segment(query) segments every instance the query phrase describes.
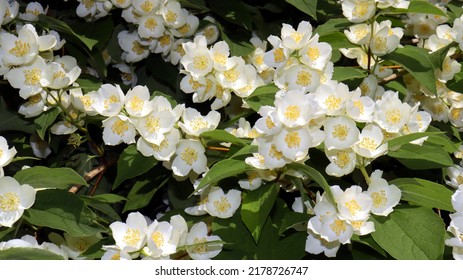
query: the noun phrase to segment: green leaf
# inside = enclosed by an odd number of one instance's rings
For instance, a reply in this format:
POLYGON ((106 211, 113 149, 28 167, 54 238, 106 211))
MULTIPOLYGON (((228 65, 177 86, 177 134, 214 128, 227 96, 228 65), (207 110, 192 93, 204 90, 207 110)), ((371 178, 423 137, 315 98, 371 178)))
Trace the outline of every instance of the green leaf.
POLYGON ((321 187, 322 187, 326 194, 329 201, 333 202, 335 201, 329 184, 327 182, 323 175, 315 169, 304 164, 300 163, 291 163, 287 165, 286 164, 287 170, 293 170, 307 176, 316 182, 321 187))
POLYGON ((420 170, 427 169, 448 167, 453 165, 453 161, 445 149, 439 146, 425 142, 421 146, 417 145, 409 144, 402 145, 400 149, 396 151, 391 151, 387 154, 396 159, 408 168, 416 170, 420 170))
POLYGON ((443 185, 426 180, 417 178, 399 178, 389 182, 390 184, 394 184, 401 190, 402 194, 401 200, 412 202, 413 204, 430 208, 435 208, 444 210, 452 212, 454 211, 451 201, 452 191, 448 189, 443 185))
POLYGON ((246 155, 250 154, 255 153, 258 151, 256 145, 248 145, 233 153, 230 157, 230 158, 234 158, 239 156, 246 155))
POLYGON ((288 3, 292 5, 301 11, 312 17, 312 18, 316 20, 317 18, 316 11, 317 13, 317 4, 318 0, 284 0, 288 3))
POLYGON ((445 132, 422 132, 418 133, 413 133, 405 135, 400 136, 392 139, 387 142, 388 143, 388 147, 391 148, 399 146, 406 144, 408 144, 412 141, 425 137, 431 136, 434 135, 442 134, 445 132))
POLYGON ((259 86, 261 87, 256 88, 250 96, 246 98, 246 103, 256 112, 258 112, 261 106, 274 106, 275 96, 276 92, 278 92, 279 88, 273 84, 268 84, 270 85, 259 86))
POLYGON ((36 131, 41 139, 45 139, 45 134, 49 126, 54 123, 59 114, 60 113, 58 108, 54 108, 52 109, 47 111, 43 113, 34 120, 34 122, 36 125, 36 131))
POLYGON ((259 241, 263 226, 273 206, 279 190, 278 186, 274 184, 270 184, 268 185, 264 185, 256 190, 246 193, 243 199, 241 206, 241 216, 244 223, 251 233, 256 243, 259 241))
POLYGON ((307 223, 311 216, 305 213, 301 213, 290 211, 286 213, 282 221, 282 224, 279 229, 279 235, 283 234, 286 231, 292 228, 299 227, 307 227, 307 223))
POLYGON ((386 257, 387 254, 386 253, 374 240, 371 236, 372 235, 366 235, 362 236, 356 235, 355 234, 351 237, 351 241, 357 242, 361 244, 365 245, 373 249, 384 257, 386 257))
POLYGON ((334 32, 341 32, 353 24, 347 19, 345 18, 333 18, 335 19, 330 19, 324 23, 318 26, 317 27, 313 32, 315 35, 315 33, 320 35, 318 36, 322 36, 330 34, 334 32))
POLYGON ((251 166, 247 165, 244 161, 232 159, 226 159, 218 162, 214 164, 211 168, 201 180, 199 186, 198 184, 197 190, 199 190, 206 186, 217 182, 223 179, 245 173, 245 172, 253 169, 251 166))
POLYGON ((0 250, 0 260, 64 260, 63 256, 54 253, 50 251, 45 249, 32 248, 20 247, 15 248, 10 248, 6 250, 0 250))
POLYGON ((344 33, 340 32, 333 32, 322 36, 320 36, 319 41, 322 42, 326 42, 330 44, 333 49, 350 48, 354 48, 359 46, 353 44, 349 41, 344 33))
POLYGON ((100 80, 97 78, 93 76, 87 74, 83 74, 79 76, 79 78, 75 81, 80 85, 77 87, 82 89, 84 93, 87 93, 92 91, 96 91, 100 88, 102 84, 100 80))
POLYGON ((418 80, 428 89, 432 92, 436 94, 436 83, 435 68, 433 63, 427 50, 413 46, 407 45, 402 48, 398 48, 393 52, 382 57, 384 59, 398 64, 402 66, 414 77, 418 80))
POLYGON ((104 194, 101 194, 92 196, 91 198, 100 202, 113 204, 111 203, 116 203, 127 200, 128 199, 124 197, 119 195, 108 193, 104 194))
POLYGON ((411 207, 407 208, 397 208, 387 217, 381 217, 373 216, 372 219, 375 224, 375 231, 371 234, 374 240, 387 252, 394 258, 404 260, 434 260, 442 258, 444 250, 445 226, 441 218, 428 208, 418 207, 411 207))
POLYGON ((21 116, 16 113, 8 111, 8 110, 2 108, 1 110, 0 108, 0 132, 9 131, 19 131, 24 132, 30 134, 34 133, 35 129, 35 126, 30 122, 21 118, 21 116))
POLYGON ((149 170, 156 165, 158 161, 153 157, 146 157, 137 151, 136 145, 129 145, 121 154, 118 160, 117 167, 117 174, 116 178, 114 182, 113 189, 116 189, 124 180, 130 179, 143 174, 149 170))
POLYGON ((64 167, 65 168, 50 168, 43 166, 36 166, 29 168, 18 171, 13 177, 21 184, 29 184, 35 188, 58 189, 66 189, 71 186, 76 185, 82 185, 87 186, 87 183, 84 178, 74 171, 73 169, 64 167))
POLYGON ((71 35, 76 38, 81 42, 90 50, 98 43, 98 40, 86 37, 86 36, 78 34, 66 23, 58 19, 40 14, 39 17, 39 24, 49 29, 56 30, 56 31, 71 35))
POLYGON ((408 13, 415 13, 430 14, 437 15, 445 17, 447 17, 446 13, 429 2, 424 0, 411 0, 409 6, 407 10, 408 13))
POLYGON ((246 8, 241 1, 235 0, 229 0, 225 1, 209 1, 209 3, 211 10, 224 19, 234 24, 241 26, 250 31, 252 31, 252 18, 250 12, 246 8))
POLYGON ((169 178, 163 180, 159 184, 159 180, 163 177, 156 177, 156 180, 148 178, 144 178, 143 180, 138 180, 133 186, 127 196, 127 201, 124 207, 123 212, 142 208, 148 205, 156 192, 166 184, 169 178))
POLYGON ((338 81, 338 82, 359 78, 364 78, 366 75, 365 71, 349 67, 335 66, 333 74, 332 79, 338 81))
POLYGON ((206 140, 210 140, 222 142, 228 142, 232 144, 240 145, 241 146, 245 146, 249 144, 245 141, 235 136, 224 130, 215 129, 217 130, 209 131, 205 132, 200 135, 200 137, 206 140))
POLYGON ((456 42, 452 42, 446 46, 430 54, 430 60, 431 60, 433 64, 435 69, 442 69, 442 67, 444 60, 446 57, 448 53, 449 49, 457 46, 457 44, 456 42))
POLYGON ((107 231, 96 223, 97 216, 85 205, 84 201, 74 194, 63 190, 51 189, 47 190, 37 191, 36 200, 33 206, 25 211, 24 218, 30 223, 37 226, 42 226, 65 231, 71 235, 80 236, 92 235, 98 233, 107 231))
POLYGON ((220 31, 222 39, 229 45, 230 53, 231 56, 241 56, 243 57, 250 54, 251 53, 255 50, 255 47, 249 42, 249 38, 244 38, 230 32, 231 33, 226 33, 223 28, 220 24, 216 24, 220 31))

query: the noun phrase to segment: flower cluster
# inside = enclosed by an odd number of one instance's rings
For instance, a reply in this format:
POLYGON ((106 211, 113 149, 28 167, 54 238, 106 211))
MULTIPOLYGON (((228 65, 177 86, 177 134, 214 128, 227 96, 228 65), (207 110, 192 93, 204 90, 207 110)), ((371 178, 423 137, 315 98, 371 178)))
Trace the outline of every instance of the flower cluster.
POLYGON ((451 220, 447 230, 454 235, 452 238, 446 240, 445 243, 448 246, 453 247, 453 251, 452 251, 454 259, 463 260, 463 184, 461 184, 456 191, 452 196, 452 200, 451 201, 454 208, 456 212, 450 215, 451 220))
POLYGON ((172 216, 169 222, 165 221, 150 221, 138 212, 133 212, 128 215, 126 222, 115 222, 110 225, 111 231, 116 244, 102 247, 106 252, 101 259, 122 259, 129 260, 137 258, 141 255, 142 259, 168 259, 173 255, 181 251, 186 251, 192 259, 209 259, 218 255, 222 249, 221 239, 217 236, 208 234, 208 229, 205 223, 201 222, 194 224, 189 231, 186 221, 179 215, 172 216))
POLYGON ((390 214, 395 206, 399 203, 401 196, 401 191, 394 185, 389 185, 387 181, 382 178, 382 171, 376 170, 371 175, 367 191, 363 191, 360 186, 355 185, 343 190, 337 185, 330 187, 334 197, 334 202, 330 201, 325 194, 321 195, 317 195, 317 200, 315 205, 312 210, 315 216, 310 219, 307 227, 308 235, 306 243, 306 251, 313 254, 319 254, 323 252, 327 257, 335 257, 340 245, 350 243, 352 235, 366 235, 374 231, 374 223, 368 219, 372 214, 382 216, 386 216, 390 214))

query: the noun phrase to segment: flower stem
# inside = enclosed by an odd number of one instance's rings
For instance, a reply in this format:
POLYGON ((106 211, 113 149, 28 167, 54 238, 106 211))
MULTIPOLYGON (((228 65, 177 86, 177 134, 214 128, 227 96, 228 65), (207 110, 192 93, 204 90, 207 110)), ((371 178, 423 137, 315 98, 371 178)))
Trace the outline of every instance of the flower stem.
POLYGON ((359 168, 361 172, 364 177, 367 184, 369 185, 371 182, 371 180, 365 168, 365 166, 360 166, 359 168))

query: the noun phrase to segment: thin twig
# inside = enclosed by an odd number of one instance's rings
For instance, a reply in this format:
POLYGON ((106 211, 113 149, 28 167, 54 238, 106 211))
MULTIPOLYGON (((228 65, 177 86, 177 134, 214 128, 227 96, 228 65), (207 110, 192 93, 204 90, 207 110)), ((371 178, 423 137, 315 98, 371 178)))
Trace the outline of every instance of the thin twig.
MULTIPOLYGON (((105 171, 110 167, 116 163, 116 161, 115 160, 111 160, 107 162, 98 166, 84 175, 84 178, 86 182, 88 182, 94 178, 96 176, 100 174, 101 174, 101 177, 105 171)), ((75 185, 70 188, 69 192, 73 193, 77 193, 82 187, 82 185, 75 185)), ((98 178, 97 185, 101 179, 102 178, 98 178)))

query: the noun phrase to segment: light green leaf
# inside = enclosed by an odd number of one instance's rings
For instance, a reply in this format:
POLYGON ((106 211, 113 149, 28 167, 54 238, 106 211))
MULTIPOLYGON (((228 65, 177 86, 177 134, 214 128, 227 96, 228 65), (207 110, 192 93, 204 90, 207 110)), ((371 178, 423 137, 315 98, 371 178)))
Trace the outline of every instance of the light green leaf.
POLYGON ((121 154, 118 160, 117 167, 117 174, 116 178, 114 182, 113 189, 115 189, 124 181, 135 177, 145 173, 146 172, 156 165, 158 161, 153 157, 146 157, 136 150, 136 145, 129 145, 121 154))
POLYGON ((279 235, 283 234, 283 233, 289 229, 296 227, 307 227, 307 223, 311 216, 306 213, 301 213, 290 211, 288 211, 285 215, 282 221, 282 224, 279 229, 279 235))
POLYGON ((0 260, 64 260, 63 256, 54 253, 48 250, 44 249, 34 248, 19 247, 17 248, 10 248, 6 250, 0 250, 0 260))
POLYGON ((429 2, 425 0, 411 0, 409 6, 407 10, 408 13, 415 13, 430 14, 437 15, 445 17, 447 16, 446 13, 429 2))
POLYGON ((36 166, 29 168, 18 171, 13 177, 21 184, 28 184, 35 188, 58 189, 66 189, 74 185, 82 185, 87 186, 86 180, 71 168, 50 168, 43 166, 36 166))
POLYGON ((344 33, 340 32, 333 32, 322 36, 320 36, 319 41, 322 42, 326 42, 330 44, 333 49, 350 48, 354 48, 359 46, 353 44, 349 41, 344 33))
POLYGON ((223 179, 245 173, 245 172, 253 169, 251 166, 247 165, 244 161, 232 159, 226 159, 218 162, 214 164, 206 174, 204 178, 202 178, 198 186, 197 190, 199 190, 206 186, 217 182, 223 179))
POLYGON ((317 4, 318 0, 284 0, 288 3, 292 5, 301 11, 312 17, 312 18, 316 20, 317 18, 316 11, 317 13, 317 4))
POLYGON ((268 84, 270 85, 259 86, 261 87, 256 88, 250 96, 246 98, 246 103, 256 112, 258 112, 261 106, 274 106, 275 96, 276 92, 278 92, 279 88, 273 84, 268 84))
POLYGON ((335 19, 330 19, 324 23, 316 27, 314 31, 312 32, 315 34, 319 34, 319 36, 322 36, 330 34, 334 32, 341 32, 345 29, 352 25, 352 23, 346 18, 333 18, 335 19))
POLYGON ((82 89, 84 93, 87 93, 92 91, 96 91, 100 88, 102 84, 100 80, 93 76, 87 74, 83 74, 79 76, 79 78, 75 81, 80 85, 77 87, 82 89))
POLYGON ((375 231, 371 234, 374 240, 387 252, 394 258, 404 260, 433 260, 442 259, 444 250, 445 226, 441 218, 430 209, 421 207, 412 207, 408 208, 397 208, 387 217, 382 217, 374 216, 371 218, 375 224, 375 231))
POLYGON ((388 143, 388 147, 391 148, 399 146, 410 143, 412 141, 425 137, 435 135, 442 134, 445 132, 422 132, 418 133, 413 133, 405 135, 400 136, 392 139, 387 142, 388 143))
POLYGON ((230 157, 230 158, 234 158, 239 156, 246 155, 250 154, 255 153, 258 151, 256 145, 248 145, 233 153, 230 157))
POLYGON ((451 203, 451 197, 453 192, 448 189, 443 185, 422 179, 418 178, 399 178, 389 182, 390 184, 394 184, 401 190, 402 194, 401 200, 412 202, 414 204, 430 208, 435 208, 445 210, 450 212, 454 211, 453 207, 451 203))
POLYGON ((453 165, 453 160, 446 151, 446 150, 439 146, 425 142, 421 146, 417 145, 409 144, 402 145, 400 149, 396 151, 391 151, 387 154, 396 159, 407 167, 411 169, 417 170, 447 167, 453 165))
POLYGON ((105 231, 107 230, 96 224, 96 215, 85 205, 84 201, 74 194, 63 190, 51 189, 47 190, 37 191, 36 200, 33 206, 25 211, 24 218, 30 223, 37 226, 42 226, 65 231, 71 235, 80 236, 91 235, 105 231))
POLYGON ((429 90, 434 93, 436 93, 436 83, 435 68, 433 63, 427 50, 413 46, 407 45, 402 48, 398 48, 393 52, 382 57, 384 59, 398 64, 402 66, 414 77, 429 90))
POLYGON ((240 145, 241 146, 245 146, 249 144, 245 141, 235 136, 224 130, 215 129, 217 130, 209 131, 205 132, 200 135, 200 137, 208 141, 209 140, 217 141, 222 142, 228 142, 232 144, 240 145))
POLYGON ((335 201, 329 184, 327 182, 323 175, 315 169, 304 164, 300 163, 291 163, 287 165, 286 166, 287 170, 293 170, 307 176, 316 182, 321 187, 322 187, 329 201, 333 202, 335 201))
POLYGON ((272 184, 264 185, 256 190, 246 193, 243 199, 241 206, 241 216, 244 223, 251 233, 257 245, 260 238, 264 224, 272 208, 278 193, 279 189, 278 185, 272 184))
POLYGON ((255 50, 255 47, 250 43, 248 38, 240 38, 236 36, 232 35, 234 33, 226 33, 223 28, 220 24, 216 24, 220 31, 222 39, 229 45, 230 53, 231 56, 241 56, 243 57, 251 53, 255 50))
POLYGON ((335 66, 333 74, 332 79, 338 81, 338 82, 359 78, 364 78, 366 75, 365 71, 349 67, 335 66))
POLYGON ((43 113, 34 120, 34 122, 36 125, 36 131, 41 139, 45 139, 45 134, 49 126, 52 125, 60 113, 58 108, 54 108, 52 109, 47 111, 43 113))

